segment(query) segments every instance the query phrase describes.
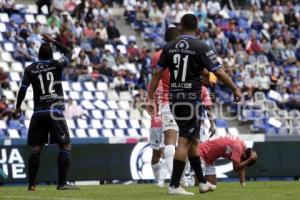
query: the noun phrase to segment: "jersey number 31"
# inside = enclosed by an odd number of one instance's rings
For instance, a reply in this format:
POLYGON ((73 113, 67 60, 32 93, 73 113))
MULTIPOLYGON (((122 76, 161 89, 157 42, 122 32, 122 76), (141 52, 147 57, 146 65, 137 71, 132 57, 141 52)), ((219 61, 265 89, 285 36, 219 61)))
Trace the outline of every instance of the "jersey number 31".
POLYGON ((188 59, 188 55, 187 55, 181 59, 181 55, 179 54, 175 54, 173 57, 173 62, 176 68, 174 71, 174 75, 175 79, 178 79, 178 73, 181 65, 183 67, 181 77, 181 81, 184 82, 185 82, 186 78, 187 70, 188 59), (182 60, 183 62, 180 61, 182 60))

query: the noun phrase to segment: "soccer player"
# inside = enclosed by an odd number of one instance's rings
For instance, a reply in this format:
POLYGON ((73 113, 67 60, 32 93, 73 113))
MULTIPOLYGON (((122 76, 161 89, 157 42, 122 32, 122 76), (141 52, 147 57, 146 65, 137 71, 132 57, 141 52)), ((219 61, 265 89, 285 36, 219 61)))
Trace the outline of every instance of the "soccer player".
MULTIPOLYGON (((162 86, 161 81, 160 83, 157 89, 156 88, 155 96, 154 101, 155 99, 155 112, 151 117, 150 139, 150 143, 152 150, 152 156, 151 163, 154 176, 157 181, 158 181, 157 184, 160 188, 164 186, 164 182, 167 175, 167 171, 165 163, 160 162, 160 160, 164 151, 164 136, 162 131, 162 127, 161 110, 160 112, 161 104, 162 86)), ((148 89, 149 91, 149 87, 148 85, 148 89)))
POLYGON ((215 136, 204 142, 199 144, 198 149, 199 147, 199 152, 201 160, 201 166, 207 180, 211 183, 215 185, 217 181, 216 176, 215 164, 214 163, 217 159, 222 157, 228 159, 232 161, 234 170, 239 173, 240 182, 242 186, 245 186, 245 168, 255 164, 257 158, 257 154, 254 150, 250 148, 246 148, 245 142, 235 136, 229 135, 224 136, 215 136))
POLYGON ((42 35, 45 42, 41 45, 38 55, 38 61, 33 63, 27 67, 25 69, 21 86, 18 93, 15 115, 19 116, 21 112, 21 105, 26 95, 27 88, 32 85, 34 97, 34 112, 31 119, 28 135, 28 145, 32 146, 32 151, 28 161, 28 170, 29 182, 28 191, 35 191, 35 183, 38 170, 40 163, 40 155, 44 144, 48 143, 48 137, 50 132, 50 143, 54 143, 58 144, 60 150, 57 158, 58 172, 58 181, 57 190, 61 190, 78 189, 66 184, 66 179, 71 157, 71 151, 70 138, 67 125, 63 115, 64 106, 63 91, 61 82, 62 70, 68 65, 72 55, 72 50, 71 50, 47 35, 42 35), (53 53, 52 44, 64 54, 60 59, 56 60, 53 59, 53 53))
POLYGON ((200 182, 199 187, 200 192, 206 192, 214 190, 216 186, 206 181, 201 168, 201 162, 198 153, 198 149, 200 126, 200 119, 199 115, 201 106, 199 106, 200 98, 200 93, 202 85, 202 72, 204 68, 214 73, 224 84, 230 88, 233 93, 236 102, 240 102, 241 96, 239 91, 227 74, 223 71, 214 51, 210 49, 207 45, 199 40, 195 37, 197 30, 198 20, 196 16, 192 14, 185 14, 181 20, 181 29, 182 33, 177 40, 170 42, 164 47, 158 63, 158 67, 154 72, 151 82, 150 89, 148 94, 149 100, 147 107, 148 113, 153 113, 154 108, 153 99, 153 95, 161 78, 164 69, 168 67, 170 72, 170 92, 169 96, 170 108, 173 115, 179 128, 179 132, 178 145, 175 152, 175 156, 173 162, 173 167, 170 185, 168 191, 169 194, 193 195, 194 194, 184 190, 180 185, 180 181, 185 165, 186 158, 188 157, 191 165, 194 170, 198 181, 200 182))
MULTIPOLYGON (((177 142, 178 134, 178 128, 176 123, 171 112, 169 104, 169 97, 168 99, 169 91, 169 82, 170 78, 169 71, 168 69, 165 69, 162 74, 161 81, 163 90, 162 97, 162 106, 161 111, 162 125, 162 129, 164 136, 164 159, 165 157, 167 167, 170 175, 172 174, 173 164, 173 160, 175 153, 175 147, 177 142)), ((179 31, 178 28, 174 27, 169 27, 166 32, 165 35, 165 40, 167 43, 173 41, 177 39, 179 35, 179 31)), ((151 65, 154 70, 157 68, 157 63, 161 55, 162 51, 161 49, 153 54, 153 57, 151 61, 151 65)))

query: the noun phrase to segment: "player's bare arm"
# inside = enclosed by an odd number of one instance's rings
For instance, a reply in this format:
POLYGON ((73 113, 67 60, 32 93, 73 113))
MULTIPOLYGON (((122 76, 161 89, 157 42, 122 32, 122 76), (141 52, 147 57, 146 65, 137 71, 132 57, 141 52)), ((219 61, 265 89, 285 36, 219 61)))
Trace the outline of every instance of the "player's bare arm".
POLYGON ((234 170, 238 172, 239 171, 242 169, 245 169, 249 164, 257 159, 257 155, 255 151, 252 151, 251 154, 250 158, 249 158, 246 160, 239 163, 240 162, 234 161, 233 162, 233 166, 234 170))
POLYGON ((235 85, 231 79, 222 68, 220 68, 215 71, 214 72, 214 73, 220 81, 228 87, 233 93, 235 102, 240 102, 241 100, 242 95, 241 94, 239 90, 235 85))
POLYGON ((149 89, 148 93, 148 97, 147 110, 150 115, 153 115, 154 113, 154 105, 155 107, 154 98, 154 94, 160 81, 163 70, 161 69, 155 69, 153 73, 152 79, 151 80, 149 89))
POLYGON ((242 187, 246 186, 246 183, 245 172, 246 174, 245 170, 246 172, 245 168, 241 169, 240 169, 238 173, 239 173, 239 178, 241 186, 244 186, 242 187))
POLYGON ((72 50, 65 46, 61 43, 57 42, 55 39, 50 36, 46 34, 42 34, 43 40, 46 42, 54 44, 58 49, 58 50, 62 52, 67 59, 68 57, 68 60, 71 60, 72 56, 72 50))

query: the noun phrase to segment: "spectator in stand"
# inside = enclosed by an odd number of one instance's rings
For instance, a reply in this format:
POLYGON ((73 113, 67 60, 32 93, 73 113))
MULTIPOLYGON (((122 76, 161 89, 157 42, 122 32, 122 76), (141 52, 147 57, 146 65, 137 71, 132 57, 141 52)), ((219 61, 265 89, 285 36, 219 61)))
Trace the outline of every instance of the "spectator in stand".
POLYGON ((116 77, 113 79, 113 83, 115 87, 115 90, 118 92, 126 90, 126 83, 124 78, 121 73, 118 73, 116 77))
POLYGON ((56 40, 61 43, 68 47, 72 47, 73 45, 73 41, 74 39, 70 31, 66 26, 62 26, 60 30, 60 34, 57 36, 56 40))
POLYGON ((90 64, 93 68, 93 70, 94 72, 96 68, 97 70, 100 66, 100 64, 101 58, 99 49, 95 48, 94 48, 89 55, 90 64))
POLYGON ((149 19, 151 24, 155 26, 161 26, 161 24, 163 20, 163 15, 161 11, 159 9, 156 3, 153 3, 152 6, 152 8, 149 13, 149 19))
POLYGON ((53 21, 55 25, 55 26, 59 28, 61 27, 62 22, 60 18, 58 16, 57 12, 53 11, 53 12, 49 17, 47 20, 47 24, 49 27, 52 23, 53 21))
POLYGON ((6 97, 2 95, 0 99, 0 119, 4 119, 2 118, 6 117, 10 118, 12 113, 12 109, 10 108, 8 103, 6 97))
POLYGON ((125 65, 123 64, 128 63, 128 58, 122 54, 120 50, 118 48, 116 51, 116 60, 115 58, 116 64, 117 66, 121 65, 125 65))
POLYGON ((251 71, 249 76, 245 78, 245 84, 246 90, 251 89, 255 92, 258 89, 259 85, 258 79, 254 70, 251 71))
POLYGON ((105 39, 104 41, 101 37, 101 31, 98 29, 96 29, 95 36, 91 41, 91 45, 93 49, 94 48, 104 49, 105 45, 105 39))
POLYGON ((140 54, 139 50, 136 46, 136 42, 134 41, 130 41, 128 45, 127 52, 129 62, 134 62, 138 61, 138 60, 140 56, 140 54))
POLYGON ((81 38, 81 36, 83 32, 83 28, 80 22, 79 21, 75 21, 75 23, 73 31, 75 36, 77 40, 80 40, 81 38))
POLYGON ((99 74, 102 75, 109 77, 113 77, 114 76, 114 72, 113 71, 108 65, 108 61, 105 59, 103 59, 101 64, 98 70, 99 74))
POLYGON ((259 90, 265 92, 263 93, 267 93, 270 89, 270 78, 269 76, 265 74, 265 70, 262 69, 260 72, 260 74, 257 78, 259 84, 258 87, 259 90))
POLYGON ((283 13, 281 12, 279 7, 275 7, 275 11, 272 16, 272 18, 275 23, 282 24, 282 25, 285 24, 285 19, 283 13))
MULTIPOLYGON (((91 77, 89 73, 90 61, 88 56, 87 55, 84 50, 81 50, 79 53, 76 63, 76 67, 78 76, 78 80, 79 82, 83 82, 91 79, 91 77)), ((91 73, 93 71, 91 70, 90 70, 91 73)))
POLYGON ((105 50, 104 55, 103 53, 102 60, 104 60, 104 58, 107 62, 107 66, 110 68, 111 68, 116 65, 116 63, 115 59, 110 50, 105 50))
POLYGON ((28 61, 33 61, 32 57, 30 55, 26 46, 25 42, 23 40, 18 44, 17 45, 17 46, 15 50, 14 55, 15 60, 16 60, 22 63, 22 64, 26 64, 24 63, 28 61))
POLYGON ((98 32, 100 33, 100 37, 103 41, 107 42, 108 38, 108 36, 107 32, 106 27, 105 27, 103 22, 99 22, 97 25, 96 33, 98 32))
POLYGON ((31 57, 32 61, 37 61, 38 59, 38 51, 36 49, 35 44, 36 46, 35 42, 31 42, 29 43, 28 52, 31 57))
POLYGON ((46 32, 48 34, 52 36, 50 37, 56 38, 59 34, 59 28, 56 26, 55 21, 52 21, 50 25, 50 26, 47 27, 46 32))
POLYGON ((108 23, 107 31, 108 37, 108 39, 112 41, 112 42, 116 42, 119 41, 120 36, 120 32, 119 31, 116 27, 114 22, 111 19, 108 23))
POLYGON ((95 38, 96 35, 92 24, 93 23, 89 22, 84 30, 84 34, 86 38, 87 37, 89 39, 95 38))
MULTIPOLYGON (((9 83, 8 72, 7 74, 1 66, 0 67, 0 90, 3 89, 7 89, 9 85, 9 83)), ((1 97, 1 93, 0 91, 0 95, 1 97)))
POLYGON ((64 112, 64 117, 65 115, 66 119, 73 119, 80 118, 84 116, 87 116, 87 114, 85 110, 79 105, 77 105, 77 103, 71 99, 69 99, 67 104, 66 105, 64 112))

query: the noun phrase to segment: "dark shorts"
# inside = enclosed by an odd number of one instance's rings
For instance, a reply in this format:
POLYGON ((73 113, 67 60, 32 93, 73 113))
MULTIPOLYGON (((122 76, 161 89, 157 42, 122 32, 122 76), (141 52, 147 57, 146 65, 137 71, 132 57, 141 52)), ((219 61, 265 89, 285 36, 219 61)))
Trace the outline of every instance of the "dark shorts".
POLYGON ((174 103, 170 103, 170 108, 176 122, 179 129, 179 136, 182 137, 189 139, 199 138, 201 122, 200 118, 201 116, 201 110, 202 108, 201 103, 193 102, 172 102, 174 103))
POLYGON ((69 130, 68 129, 64 116, 62 112, 51 112, 47 111, 49 112, 40 112, 34 113, 31 119, 29 128, 28 137, 28 145, 29 145, 36 146, 34 145, 42 146, 50 142, 50 144, 64 144, 70 142, 69 130))

